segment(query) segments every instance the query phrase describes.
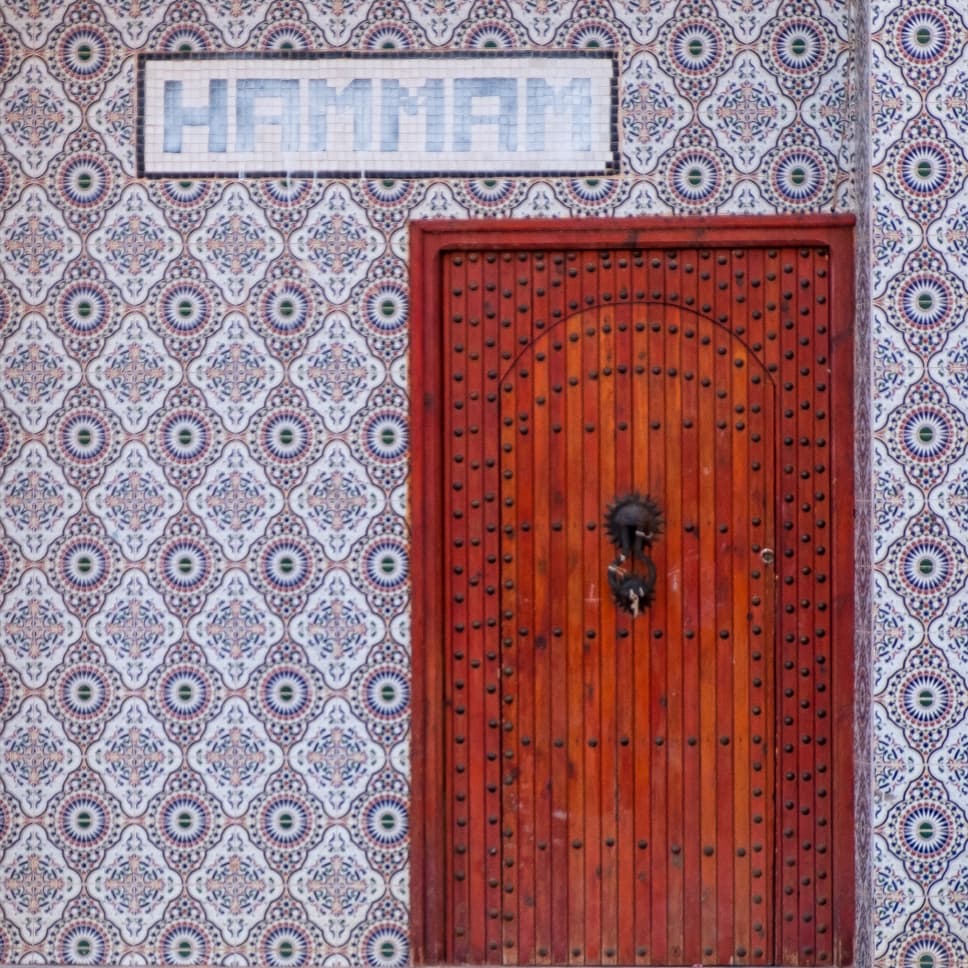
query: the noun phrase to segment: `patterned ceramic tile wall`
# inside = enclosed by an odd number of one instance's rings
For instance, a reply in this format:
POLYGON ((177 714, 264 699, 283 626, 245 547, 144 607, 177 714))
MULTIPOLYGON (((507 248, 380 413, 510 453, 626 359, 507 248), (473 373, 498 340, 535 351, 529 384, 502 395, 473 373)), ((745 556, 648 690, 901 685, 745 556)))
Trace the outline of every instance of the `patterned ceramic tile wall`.
POLYGON ((409 673, 407 479, 407 226, 411 218, 852 211, 870 183, 872 242, 873 651, 869 658, 873 768, 871 869, 860 871, 862 964, 953 968, 968 962, 968 769, 968 599, 963 592, 968 538, 968 334, 967 156, 968 30, 957 1, 853 4, 843 0, 339 0, 216 0, 6 0, 0 8, 0 648, 0 963, 395 965, 406 962, 409 673), (619 172, 613 177, 425 177, 418 179, 138 179, 135 54, 146 51, 575 49, 592 46, 618 51, 619 172), (855 42, 871 29, 871 122, 857 115, 855 42), (854 164, 869 127, 873 169, 854 164))

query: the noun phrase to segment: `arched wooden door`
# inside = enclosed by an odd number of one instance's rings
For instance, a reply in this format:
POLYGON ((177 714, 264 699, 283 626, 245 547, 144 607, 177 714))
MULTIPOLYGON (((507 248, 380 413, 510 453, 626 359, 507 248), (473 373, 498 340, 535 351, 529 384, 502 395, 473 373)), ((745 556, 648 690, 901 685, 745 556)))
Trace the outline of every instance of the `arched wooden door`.
POLYGON ((432 431, 440 486, 418 472, 418 503, 432 492, 440 498, 434 525, 415 514, 428 553, 419 559, 416 644, 440 694, 422 693, 416 732, 419 810, 438 839, 416 872, 417 912, 434 907, 443 927, 435 961, 518 964, 825 964, 837 960, 832 856, 835 838, 830 690, 829 446, 830 262, 828 247, 598 247, 515 249, 453 247, 439 255, 435 368, 440 380, 432 431), (650 550, 657 577, 653 604, 636 618, 619 608, 609 591, 608 570, 618 555, 602 523, 609 503, 630 491, 650 495, 662 509, 663 527, 650 550))

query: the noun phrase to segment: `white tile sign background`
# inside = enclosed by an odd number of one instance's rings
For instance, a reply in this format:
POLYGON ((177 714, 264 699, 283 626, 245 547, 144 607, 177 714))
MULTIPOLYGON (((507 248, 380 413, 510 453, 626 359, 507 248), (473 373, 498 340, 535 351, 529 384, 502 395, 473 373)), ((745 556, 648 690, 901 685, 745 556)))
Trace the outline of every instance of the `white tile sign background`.
POLYGON ((326 174, 364 175, 519 173, 599 174, 616 168, 614 58, 606 53, 566 52, 546 56, 494 54, 452 55, 260 56, 198 56, 146 55, 141 59, 140 172, 146 176, 326 174))

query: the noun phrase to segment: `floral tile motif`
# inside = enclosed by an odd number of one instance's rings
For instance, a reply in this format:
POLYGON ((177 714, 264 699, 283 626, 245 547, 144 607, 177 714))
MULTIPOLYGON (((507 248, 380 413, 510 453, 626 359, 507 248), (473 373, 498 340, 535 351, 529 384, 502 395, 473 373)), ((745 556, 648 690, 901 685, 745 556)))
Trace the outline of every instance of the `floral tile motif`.
POLYGON ((282 380, 283 369, 279 362, 269 354, 261 337, 254 333, 245 317, 240 313, 230 313, 225 319, 221 330, 210 338, 201 356, 189 367, 188 374, 192 382, 213 402, 221 415, 228 430, 235 432, 244 429, 254 414, 261 409, 270 390, 282 380))
POLYGON ((323 672, 327 684, 334 689, 341 689, 347 685, 351 676, 365 661, 371 647, 381 640, 385 633, 384 622, 370 610, 365 600, 353 586, 347 573, 341 569, 334 569, 328 572, 318 592, 311 596, 303 612, 290 623, 290 633, 295 641, 302 645, 313 664, 323 672))
POLYGON ((7 408, 18 415, 19 420, 27 431, 39 431, 61 405, 68 391, 80 381, 82 372, 77 362, 68 355, 61 340, 49 330, 45 320, 39 313, 29 313, 24 317, 21 329, 7 338, 0 355, 0 393, 7 408))
POLYGON ((69 741, 62 726, 39 697, 31 696, 5 724, 0 735, 0 747, 3 753, 3 764, 0 773, 4 788, 18 799, 22 812, 29 817, 40 817, 52 797, 60 791, 68 775, 81 764, 81 752, 77 745, 69 741))
POLYGON ((737 167, 744 172, 756 171, 762 165, 764 153, 774 148, 785 121, 793 118, 796 108, 795 103, 783 93, 775 76, 764 70, 759 60, 751 54, 739 54, 728 71, 719 78, 714 89, 701 105, 700 115, 707 127, 716 132, 717 140, 733 144, 733 159, 737 167))
POLYGON ((228 444, 218 459, 208 469, 202 483, 189 494, 188 504, 205 526, 212 538, 219 543, 228 559, 238 561, 246 557, 251 545, 263 535, 268 522, 282 509, 284 502, 282 492, 270 483, 264 471, 253 460, 244 444, 235 442, 228 444))
POLYGON ((108 790, 118 801, 128 816, 140 816, 153 796, 160 791, 167 776, 179 766, 182 752, 167 736, 162 725, 141 698, 131 698, 124 703, 117 717, 107 725, 101 738, 90 747, 89 764, 103 779, 108 790))
POLYGON ((882 837, 875 835, 873 842, 873 882, 872 889, 876 922, 874 926, 874 949, 879 953, 883 953, 889 941, 901 932, 909 915, 920 908, 924 901, 925 893, 919 885, 908 877, 899 859, 892 854, 882 837))
POLYGON ((209 595, 202 612, 189 622, 188 634, 202 648, 213 667, 219 669, 228 687, 234 689, 242 687, 263 663, 269 650, 281 639, 284 629, 283 623, 269 611, 264 599, 251 585, 245 572, 240 569, 229 569, 225 574, 220 585, 209 595))
POLYGON ((102 650, 111 667, 117 669, 126 687, 134 689, 143 686, 151 672, 162 662, 167 651, 181 637, 182 623, 166 609, 163 599, 151 587, 142 571, 133 570, 125 574, 119 585, 107 598, 101 611, 90 620, 87 627, 88 635, 102 650))
POLYGON ((183 244, 181 237, 168 226, 163 213, 151 200, 144 188, 139 185, 132 185, 125 190, 118 202, 108 213, 101 227, 92 233, 88 242, 88 250, 99 259, 108 274, 120 287, 127 298, 134 304, 141 302, 150 287, 161 278, 168 263, 180 254, 183 244))
POLYGON ((252 720, 247 706, 241 699, 233 698, 226 703, 218 715, 209 724, 201 740, 188 750, 187 759, 200 775, 209 791, 218 798, 228 816, 237 817, 243 816, 253 798, 262 792, 267 780, 283 762, 283 754, 277 745, 270 741, 263 725, 252 720))
POLYGON ((17 459, 6 468, 0 481, 0 521, 8 535, 18 541, 24 557, 36 562, 44 557, 52 542, 62 534, 67 521, 81 506, 81 494, 68 484, 62 470, 52 462, 46 450, 38 442, 32 441, 23 448, 17 459))
POLYGON ((68 137, 81 123, 81 112, 77 105, 68 101, 63 87, 49 72, 43 59, 35 56, 24 59, 18 75, 10 80, 0 94, 0 138, 10 156, 17 156, 27 176, 36 176, 43 173, 52 159, 62 150, 68 137))
POLYGON ((344 699, 336 697, 330 700, 317 720, 310 726, 306 738, 293 747, 290 757, 293 768, 303 775, 312 788, 323 792, 322 799, 329 816, 340 819, 350 808, 353 799, 364 790, 372 775, 384 765, 385 754, 382 748, 371 740, 363 723, 344 699))
POLYGON ((252 287, 263 278, 271 260, 281 252, 283 237, 272 228, 262 210, 252 206, 250 196, 243 187, 233 186, 226 191, 216 204, 208 212, 200 228, 189 237, 189 249, 203 266, 210 279, 225 293, 228 303, 242 303, 247 298, 252 287))
POLYGON ((178 383, 181 377, 181 367, 168 353, 160 339, 156 336, 146 316, 138 311, 126 317, 119 332, 107 342, 101 354, 88 368, 88 378, 91 384, 103 394, 112 411, 119 416, 126 431, 133 433, 143 430, 151 417, 163 404, 166 392, 178 383))
POLYGON ((103 522, 107 531, 119 544, 128 558, 138 561, 144 557, 151 542, 162 534, 167 520, 181 509, 182 498, 180 493, 167 482, 161 469, 141 442, 135 441, 125 446, 119 459, 105 471, 102 483, 89 492, 88 506, 103 522))
MULTIPOLYGON (((128 55, 117 76, 106 84, 104 94, 90 109, 87 116, 92 129, 103 137, 113 157, 117 159, 126 174, 135 175, 135 137, 136 109, 135 58, 128 55)), ((146 9, 146 4, 142 1, 139 8, 146 9)), ((129 10, 131 5, 125 4, 129 10)), ((154 4, 149 0, 149 6, 154 4)))
POLYGON ((35 688, 42 686, 52 670, 62 662, 69 647, 81 637, 82 624, 66 611, 63 600, 50 586, 42 571, 30 569, 24 575, 20 583, 4 600, 4 607, 0 615, 0 650, 9 667, 16 671, 26 685, 35 688))
POLYGON ((290 496, 290 504, 318 536, 329 558, 336 562, 346 558, 354 541, 361 537, 373 516, 383 508, 384 493, 369 482, 365 468, 352 455, 348 447, 339 440, 329 445, 318 463, 309 469, 305 483, 294 489, 290 496))
POLYGON ((52 287, 61 279, 67 266, 80 252, 81 237, 69 228, 61 212, 51 204, 44 190, 31 184, 22 194, 16 204, 8 207, 0 224, 0 243, 4 256, 0 264, 4 276, 19 289, 25 301, 36 304, 43 301, 52 287))
POLYGON ((364 211, 354 201, 349 191, 343 186, 335 185, 326 191, 320 202, 308 212, 304 226, 292 234, 289 244, 293 254, 312 266, 312 275, 321 282, 325 296, 335 305, 343 302, 351 289, 363 276, 369 264, 383 253, 385 242, 382 235, 373 229, 364 211))
POLYGON ((159 850, 150 843, 144 831, 137 826, 127 828, 120 841, 108 852, 103 867, 88 876, 87 889, 91 896, 99 901, 113 923, 117 925, 125 942, 132 945, 140 944, 146 937, 151 928, 162 920, 166 906, 180 892, 180 878, 169 868, 159 850))
POLYGON ((243 941, 262 919, 269 905, 282 891, 282 879, 269 868, 244 831, 237 827, 231 827, 224 835, 221 841, 209 850, 199 870, 188 879, 188 890, 212 915, 226 944, 233 945, 243 941))
POLYGON ((327 830, 320 845, 310 854, 302 870, 291 882, 294 896, 304 904, 315 922, 321 925, 326 942, 334 946, 345 944, 354 929, 363 922, 372 902, 382 895, 385 889, 382 879, 370 867, 363 852, 352 841, 344 827, 334 826, 327 830))
POLYGON ((67 903, 81 891, 80 877, 65 864, 63 857, 50 841, 44 829, 35 823, 24 827, 19 841, 3 855, 2 864, 4 877, 0 898, 0 906, 7 921, 20 925, 26 943, 38 943, 61 916, 67 903))
POLYGON ((302 389, 321 414, 328 430, 339 434, 348 427, 352 419, 365 405, 369 392, 381 383, 385 375, 385 369, 382 363, 371 355, 352 327, 350 319, 342 312, 334 312, 327 317, 318 335, 309 344, 306 354, 293 361, 288 374, 293 383, 302 389))

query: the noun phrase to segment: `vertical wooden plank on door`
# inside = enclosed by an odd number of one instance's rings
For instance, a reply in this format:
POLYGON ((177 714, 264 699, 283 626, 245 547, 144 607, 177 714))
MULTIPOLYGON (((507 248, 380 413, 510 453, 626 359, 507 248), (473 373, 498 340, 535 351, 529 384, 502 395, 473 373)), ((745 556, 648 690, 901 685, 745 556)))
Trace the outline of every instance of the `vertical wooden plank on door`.
POLYGON ((777 706, 775 686, 777 671, 777 606, 775 556, 779 541, 776 507, 777 481, 777 438, 779 421, 775 375, 770 369, 769 334, 772 324, 766 293, 767 264, 761 249, 760 296, 759 356, 766 361, 760 384, 763 419, 760 423, 763 454, 760 466, 750 469, 763 486, 759 493, 754 483, 753 495, 761 498, 757 505, 763 511, 764 522, 757 529, 758 544, 752 550, 760 555, 761 633, 756 640, 756 651, 753 655, 753 682, 763 699, 759 719, 754 721, 754 732, 751 750, 751 775, 755 784, 751 829, 752 849, 751 876, 753 887, 751 902, 761 927, 754 920, 754 928, 762 941, 761 962, 768 963, 774 959, 776 933, 773 888, 776 877, 775 820, 777 706))
POLYGON ((684 857, 684 907, 692 914, 687 928, 684 960, 693 964, 701 962, 703 937, 700 913, 702 909, 701 852, 696 848, 701 838, 700 708, 699 665, 697 630, 700 624, 698 595, 701 587, 698 540, 699 489, 698 430, 699 397, 702 374, 699 368, 697 318, 699 283, 698 251, 692 249, 682 252, 682 304, 694 307, 693 312, 682 314, 677 325, 681 333, 679 359, 682 381, 680 418, 670 432, 678 436, 681 467, 677 517, 670 516, 666 529, 670 546, 670 561, 677 560, 672 549, 672 540, 677 540, 679 568, 678 579, 681 618, 676 633, 682 653, 683 735, 685 743, 683 755, 683 820, 684 842, 694 846, 684 857))
POLYGON ((582 519, 584 503, 584 479, 582 427, 583 419, 582 379, 583 353, 580 319, 577 314, 581 304, 580 252, 572 250, 567 253, 567 343, 565 348, 566 372, 566 411, 563 431, 566 438, 566 537, 567 582, 563 609, 567 615, 565 642, 567 653, 567 678, 568 822, 569 852, 568 910, 569 964, 584 963, 585 937, 585 902, 587 890, 583 855, 585 782, 583 697, 584 693, 584 609, 583 566, 580 559, 582 519))
POLYGON ((770 556, 774 545, 769 508, 772 501, 773 430, 768 418, 772 411, 767 375, 757 357, 762 351, 765 337, 763 296, 764 262, 762 249, 746 251, 746 283, 743 294, 747 307, 748 332, 745 338, 752 351, 746 362, 750 370, 744 381, 746 392, 746 449, 740 463, 747 477, 750 514, 744 538, 749 576, 749 613, 745 689, 750 719, 749 742, 734 762, 744 781, 736 786, 737 815, 744 796, 750 805, 736 831, 735 879, 737 903, 743 905, 743 921, 738 921, 737 944, 746 946, 750 963, 764 964, 769 958, 767 893, 763 891, 773 859, 764 857, 762 845, 758 843, 755 816, 762 814, 772 800, 770 780, 765 780, 763 758, 764 731, 772 728, 770 676, 765 667, 772 649, 772 589, 766 584, 772 581, 772 568, 765 563, 762 555, 770 556))
MULTIPOLYGON (((514 642, 509 610, 504 605, 504 595, 514 593, 513 580, 498 563, 495 578, 488 588, 502 637, 491 636, 485 660, 488 672, 486 711, 488 743, 486 757, 487 810, 484 820, 487 831, 487 851, 484 861, 487 890, 486 911, 488 962, 498 964, 502 961, 503 917, 506 902, 515 903, 513 877, 505 878, 502 803, 502 722, 505 693, 499 653, 508 637, 514 642)), ((483 467, 484 490, 483 501, 490 509, 490 519, 485 538, 485 553, 489 561, 499 562, 505 535, 514 537, 513 507, 504 507, 501 500, 501 455, 513 453, 517 443, 514 412, 516 385, 507 372, 514 350, 515 305, 513 284, 515 253, 505 250, 485 254, 485 260, 491 267, 489 282, 493 305, 493 314, 484 342, 489 352, 488 365, 499 374, 498 397, 494 422, 481 430, 491 439, 497 438, 498 446, 483 467)))
MULTIPOLYGON (((699 583, 700 683, 699 693, 700 723, 701 791, 700 846, 715 844, 717 829, 718 776, 716 702, 718 638, 717 632, 716 499, 716 358, 715 329, 708 321, 715 308, 717 296, 714 252, 707 249, 700 253, 701 281, 699 306, 706 318, 701 325, 699 338, 700 410, 697 416, 699 496, 698 520, 700 575, 699 583)), ((717 942, 715 901, 717 888, 716 858, 702 849, 701 868, 702 898, 700 936, 702 940, 702 952, 715 951, 717 942)))
MULTIPOLYGON (((645 937, 650 965, 666 957, 668 938, 667 912, 668 884, 665 852, 668 834, 664 735, 666 731, 665 676, 665 656, 652 648, 651 629, 654 617, 651 607, 649 612, 631 624, 636 667, 641 669, 641 691, 636 691, 636 742, 638 755, 648 786, 637 792, 636 812, 645 815, 646 824, 641 836, 648 847, 640 857, 641 869, 638 876, 645 879, 650 889, 647 907, 652 919, 645 937)), ((630 370, 633 405, 633 466, 629 489, 655 493, 655 483, 650 476, 659 462, 656 453, 661 413, 655 406, 656 395, 649 374, 654 354, 649 342, 650 306, 648 301, 650 252, 637 250, 634 254, 636 302, 633 307, 630 370)))
MULTIPOLYGON (((695 844, 690 835, 689 801, 692 795, 687 782, 687 709, 693 700, 685 688, 686 652, 683 637, 683 591, 679 572, 683 555, 682 491, 687 469, 683 447, 683 316, 681 308, 684 282, 683 251, 676 249, 664 254, 662 293, 666 303, 657 321, 662 328, 663 354, 663 373, 661 380, 665 395, 662 499, 665 524, 661 538, 656 545, 656 560, 663 578, 661 590, 664 602, 662 637, 655 643, 668 654, 670 734, 668 748, 671 800, 677 820, 681 850, 673 859, 679 886, 676 892, 682 929, 678 951, 681 961, 691 961, 690 948, 697 948, 698 925, 689 898, 695 887, 689 883, 690 868, 694 868, 695 844)), ((677 915, 671 910, 670 919, 677 915)))
MULTIPOLYGON (((613 643, 615 679, 614 703, 615 717, 615 851, 617 958, 619 964, 632 966, 637 960, 638 916, 649 911, 638 912, 636 902, 636 865, 635 766, 637 749, 634 743, 636 693, 630 625, 632 620, 617 608, 608 589, 603 589, 603 599, 607 599, 611 617, 608 631, 602 633, 613 643)), ((611 500, 632 481, 633 453, 631 426, 631 395, 629 385, 630 347, 631 253, 621 250, 615 254, 616 264, 613 286, 616 300, 610 333, 606 345, 611 374, 611 408, 613 423, 609 446, 612 451, 611 477, 606 496, 611 500)), ((615 549, 609 545, 606 567, 615 558, 615 549)))
MULTIPOLYGON (((793 965, 799 962, 799 930, 797 914, 797 898, 796 843, 799 790, 797 779, 799 745, 797 697, 798 692, 796 622, 797 493, 798 483, 794 449, 797 445, 797 418, 800 395, 795 339, 792 345, 783 347, 780 362, 780 394, 782 413, 781 431, 782 437, 779 483, 781 498, 781 534, 778 578, 781 604, 780 653, 781 662, 779 683, 781 740, 779 761, 780 793, 778 797, 778 886, 781 892, 777 907, 782 924, 781 949, 783 958, 793 965)), ((795 251, 787 247, 779 250, 777 258, 779 283, 780 325, 785 331, 796 332, 795 251)))
MULTIPOLYGON (((488 671, 484 664, 485 634, 477 623, 490 610, 485 590, 492 578, 487 573, 485 554, 489 531, 494 525, 494 509, 484 504, 483 495, 487 487, 483 472, 486 442, 482 428, 488 416, 481 397, 471 398, 466 389, 470 384, 467 378, 457 381, 461 389, 455 392, 454 408, 464 412, 464 458, 469 484, 466 496, 468 520, 464 581, 468 606, 466 626, 468 646, 462 663, 459 693, 465 695, 467 725, 462 743, 468 777, 467 792, 468 856, 466 877, 471 879, 471 887, 468 893, 467 934, 471 957, 478 960, 486 959, 490 936, 487 920, 487 887, 474 868, 486 854, 489 836, 486 756, 492 751, 487 729, 487 701, 488 671)), ((464 274, 458 292, 452 292, 456 308, 465 319, 463 355, 478 357, 472 362, 477 375, 487 355, 484 343, 487 330, 485 307, 467 297, 468 278, 464 274)), ((476 276, 481 257, 477 252, 460 255, 463 265, 473 265, 476 276)))
MULTIPOLYGON (((664 929, 659 936, 656 928, 664 917, 664 901, 658 881, 662 875, 655 863, 656 837, 663 821, 661 803, 654 796, 657 779, 652 760, 654 728, 652 718, 653 670, 645 619, 633 620, 626 618, 624 647, 630 659, 632 688, 629 703, 632 710, 630 738, 633 802, 633 848, 635 961, 639 964, 653 964, 659 951, 664 951, 664 929)), ((643 377, 648 356, 642 345, 642 335, 645 331, 645 287, 644 254, 635 249, 629 255, 631 301, 619 322, 622 392, 627 404, 627 424, 620 465, 624 470, 621 492, 633 490, 638 486, 642 463, 649 455, 648 383, 643 377)))
MULTIPOLYGON (((466 857, 474 852, 469 838, 474 835, 467 816, 470 777, 467 758, 467 730, 474 717, 466 715, 466 651, 472 647, 468 637, 468 604, 465 594, 457 592, 447 596, 444 606, 444 627, 456 653, 448 666, 450 674, 445 684, 445 701, 452 713, 445 721, 444 741, 452 751, 452 772, 446 779, 447 795, 445 813, 451 824, 451 836, 446 868, 450 917, 459 928, 450 940, 450 954, 458 961, 471 955, 474 932, 469 928, 474 906, 469 892, 475 879, 467 876, 466 857)), ((447 559, 454 569, 468 569, 468 531, 469 517, 466 495, 473 482, 466 475, 467 425, 463 408, 450 407, 444 416, 444 451, 453 485, 446 498, 448 510, 445 527, 445 538, 448 550, 447 559)), ((466 281, 464 258, 458 256, 442 259, 442 286, 452 297, 455 290, 462 291, 466 281)), ((456 312, 446 318, 442 343, 446 354, 456 354, 456 347, 463 343, 466 321, 464 313, 456 312)), ((463 372, 462 364, 452 359, 446 369, 447 373, 463 372)))
POLYGON ((715 331, 713 431, 715 455, 714 511, 716 578, 714 634, 716 677, 715 721, 717 794, 715 838, 702 844, 703 854, 712 857, 715 874, 715 899, 713 906, 716 929, 714 951, 731 951, 731 873, 725 860, 731 851, 730 839, 732 832, 732 759, 730 747, 734 738, 731 719, 732 707, 732 652, 733 646, 732 585, 735 580, 730 519, 732 508, 732 461, 729 432, 731 366, 732 346, 727 327, 730 317, 730 260, 727 250, 720 250, 714 258, 714 278, 718 282, 714 305, 715 331))
MULTIPOLYGON (((822 542, 814 541, 813 504, 819 467, 808 457, 800 462, 796 498, 797 574, 796 664, 798 679, 798 700, 797 704, 799 796, 796 822, 797 898, 798 947, 801 964, 816 964, 816 876, 813 845, 816 841, 816 823, 822 806, 817 797, 816 764, 814 754, 821 740, 821 724, 815 721, 815 694, 813 686, 818 671, 814 653, 814 577, 822 562, 822 542)), ((817 418, 823 409, 825 378, 817 372, 817 326, 811 323, 821 308, 813 305, 815 276, 814 249, 805 247, 796 252, 792 311, 797 324, 797 374, 799 391, 796 434, 801 453, 809 455, 812 450, 810 438, 817 418)))
POLYGON ((528 958, 531 951, 537 963, 548 963, 550 924, 536 924, 538 896, 551 888, 545 872, 546 849, 542 853, 536 843, 548 844, 547 813, 541 811, 540 777, 548 777, 547 768, 538 769, 539 744, 544 755, 547 751, 542 725, 548 721, 548 654, 546 633, 550 603, 547 579, 548 539, 550 532, 547 472, 549 427, 548 416, 547 320, 548 310, 548 264, 544 252, 534 252, 520 268, 518 281, 519 303, 529 302, 531 308, 530 347, 521 357, 521 365, 531 386, 528 433, 519 436, 521 466, 516 469, 514 482, 502 480, 502 488, 511 484, 519 494, 519 510, 522 520, 532 523, 530 533, 520 535, 519 560, 513 570, 523 608, 530 616, 531 635, 510 666, 515 672, 520 703, 513 729, 505 734, 505 740, 516 751, 519 789, 519 814, 516 829, 511 817, 506 827, 513 830, 518 889, 517 926, 506 926, 505 939, 517 932, 515 948, 505 950, 505 957, 528 958), (526 537, 530 555, 523 554, 526 537))
POLYGON ((601 547, 599 524, 601 495, 599 478, 598 439, 601 431, 599 405, 599 321, 595 310, 586 311, 584 307, 596 305, 601 299, 599 272, 601 253, 591 251, 581 253, 578 260, 577 290, 581 307, 573 320, 581 348, 580 370, 571 372, 580 382, 581 423, 572 430, 580 436, 581 504, 576 527, 576 542, 581 561, 582 647, 581 757, 583 761, 583 802, 584 828, 581 834, 584 871, 584 941, 581 964, 601 964, 602 871, 600 738, 601 714, 601 610, 599 570, 601 547))
MULTIPOLYGON (((518 400, 527 397, 529 386, 519 384, 513 364, 515 349, 515 265, 517 253, 502 250, 497 259, 499 304, 498 321, 489 336, 497 341, 497 365, 500 376, 497 430, 499 444, 492 485, 484 496, 494 507, 497 525, 489 554, 502 561, 499 580, 493 585, 494 595, 498 601, 501 636, 490 640, 487 658, 492 675, 494 690, 488 712, 488 725, 495 742, 488 788, 493 795, 494 810, 486 819, 491 828, 487 862, 488 884, 491 890, 487 915, 491 933, 489 939, 489 962, 501 963, 506 955, 504 945, 509 939, 508 928, 515 922, 517 903, 516 872, 513 868, 513 846, 506 834, 510 828, 513 837, 518 803, 515 789, 504 784, 504 773, 512 765, 504 756, 514 751, 505 741, 504 725, 513 722, 518 710, 515 684, 503 675, 503 661, 518 662, 518 637, 511 627, 516 623, 527 630, 527 616, 520 614, 518 606, 518 577, 512 555, 523 553, 520 541, 522 535, 517 490, 502 486, 502 475, 520 460, 518 424, 518 400), (507 563, 505 555, 511 555, 513 560, 507 563)), ((493 437, 494 426, 486 430, 493 437)))
POLYGON ((598 325, 598 372, 599 416, 596 461, 599 471, 599 492, 594 520, 598 537, 596 574, 599 617, 600 693, 601 724, 598 736, 598 749, 600 760, 601 829, 601 938, 602 964, 615 964, 618 958, 620 931, 618 920, 620 907, 618 875, 618 808, 623 793, 617 772, 618 736, 617 727, 619 698, 617 690, 617 610, 611 600, 606 576, 608 564, 615 554, 602 525, 605 502, 616 493, 616 446, 615 325, 614 304, 617 297, 618 252, 602 253, 599 269, 599 301, 605 303, 596 313, 598 325))
POLYGON ((750 360, 746 350, 750 337, 749 303, 752 291, 749 284, 750 268, 747 251, 733 251, 731 263, 731 328, 737 337, 732 343, 729 427, 732 461, 732 508, 730 516, 731 552, 733 576, 732 631, 733 696, 731 713, 732 729, 731 743, 732 813, 733 820, 723 858, 728 858, 729 894, 732 899, 730 915, 733 956, 738 960, 747 960, 751 954, 750 915, 750 888, 747 866, 738 855, 738 847, 747 837, 752 794, 749 778, 749 752, 751 741, 750 647, 752 610, 750 518, 756 513, 749 482, 751 476, 750 411, 749 387, 755 362, 750 360))
POLYGON ((551 362, 550 379, 552 392, 551 457, 549 461, 552 550, 548 583, 555 592, 550 624, 549 655, 557 688, 552 704, 549 741, 551 749, 550 799, 551 833, 551 861, 552 963, 559 965, 568 964, 572 938, 569 927, 561 922, 565 914, 570 912, 570 894, 580 886, 572 886, 571 855, 569 823, 569 751, 568 742, 570 692, 566 680, 571 671, 569 648, 571 631, 567 597, 569 589, 568 532, 569 494, 568 436, 565 432, 568 418, 567 357, 568 338, 565 310, 567 300, 569 267, 566 251, 555 252, 552 262, 556 269, 557 292, 550 353, 551 362))

